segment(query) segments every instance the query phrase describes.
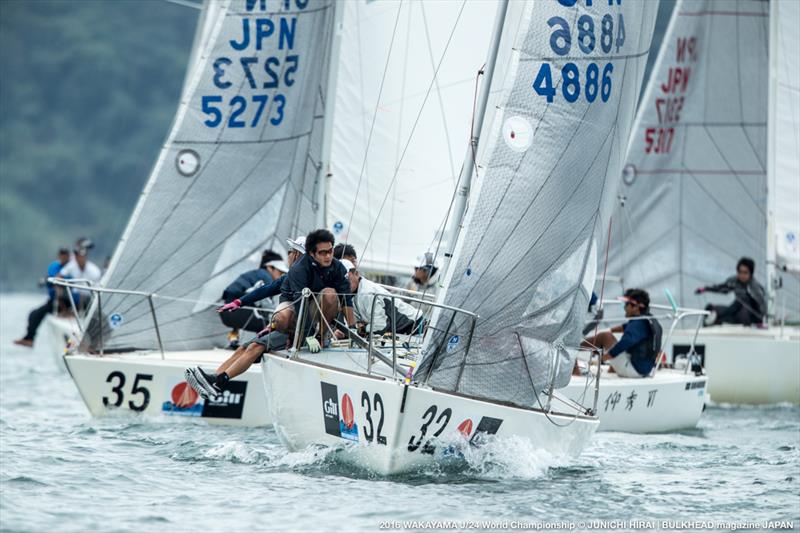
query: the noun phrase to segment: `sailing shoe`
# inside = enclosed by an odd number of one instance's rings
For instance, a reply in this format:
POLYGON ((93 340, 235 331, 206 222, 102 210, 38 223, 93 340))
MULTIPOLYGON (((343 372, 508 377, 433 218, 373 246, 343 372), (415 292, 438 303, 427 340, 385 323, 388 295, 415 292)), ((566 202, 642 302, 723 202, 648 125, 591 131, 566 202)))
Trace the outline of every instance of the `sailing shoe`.
POLYGON ((200 384, 198 380, 195 375, 193 368, 187 368, 184 373, 184 378, 191 388, 196 392, 204 399, 208 399, 208 394, 204 388, 200 384))
POLYGON ((184 376, 187 382, 204 400, 219 395, 221 391, 214 381, 215 381, 214 376, 207 374, 198 367, 196 368, 190 368, 186 370, 184 376))
POLYGON ((199 366, 194 369, 194 374, 197 380, 206 391, 211 398, 221 394, 222 390, 218 383, 218 376, 204 372, 199 366))

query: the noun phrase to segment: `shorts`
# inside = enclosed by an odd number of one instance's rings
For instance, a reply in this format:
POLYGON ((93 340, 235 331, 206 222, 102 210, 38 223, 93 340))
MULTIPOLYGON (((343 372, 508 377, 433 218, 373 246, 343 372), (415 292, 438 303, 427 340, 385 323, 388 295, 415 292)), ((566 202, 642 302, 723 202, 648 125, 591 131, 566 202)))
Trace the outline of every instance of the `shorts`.
POLYGON ((607 362, 614 370, 617 375, 622 378, 642 378, 647 377, 640 374, 633 366, 631 360, 631 356, 628 352, 623 352, 608 360, 607 362))
POLYGON ((264 335, 257 337, 242 346, 246 348, 253 343, 263 346, 266 351, 282 350, 286 348, 288 343, 289 337, 286 333, 282 333, 277 331, 274 331, 264 335))

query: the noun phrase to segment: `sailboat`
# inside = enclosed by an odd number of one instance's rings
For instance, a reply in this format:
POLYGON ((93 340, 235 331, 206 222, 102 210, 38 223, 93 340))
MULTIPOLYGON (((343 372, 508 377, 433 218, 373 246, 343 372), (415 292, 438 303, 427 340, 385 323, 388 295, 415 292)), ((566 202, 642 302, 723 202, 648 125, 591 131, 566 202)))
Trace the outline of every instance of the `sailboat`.
MULTIPOLYGON (((349 229, 353 206, 352 228, 368 228, 371 220, 377 232, 369 253, 359 267, 367 271, 400 274, 410 273, 414 254, 428 247, 447 207, 442 205, 417 215, 414 220, 423 229, 407 235, 408 225, 374 221, 378 211, 370 211, 391 184, 389 166, 376 164, 396 150, 396 137, 409 128, 421 99, 420 83, 404 76, 409 64, 437 57, 445 44, 432 33, 436 23, 450 24, 458 15, 462 25, 450 44, 458 51, 441 64, 435 101, 428 104, 422 122, 421 147, 413 146, 403 166, 412 176, 404 176, 403 189, 392 191, 392 205, 410 205, 405 190, 420 187, 437 199, 450 194, 455 180, 446 154, 458 148, 469 133, 469 118, 460 111, 472 104, 474 74, 480 66, 473 54, 486 49, 490 30, 483 22, 496 9, 491 2, 473 2, 459 14, 458 4, 435 2, 361 2, 335 3, 334 33, 327 42, 323 33, 316 45, 324 46, 333 65, 323 94, 334 94, 331 110, 320 103, 311 127, 321 139, 321 148, 308 148, 316 175, 298 167, 287 183, 290 189, 307 188, 301 202, 272 198, 275 178, 265 172, 253 177, 265 191, 248 190, 244 209, 258 202, 270 206, 227 236, 220 253, 221 236, 213 224, 202 227, 196 238, 210 244, 205 251, 217 258, 213 268, 191 273, 201 291, 176 295, 172 284, 160 285, 144 279, 137 287, 118 275, 104 281, 104 288, 116 290, 136 290, 141 294, 128 296, 141 302, 155 289, 152 314, 137 317, 136 326, 131 325, 131 311, 119 312, 119 300, 102 291, 94 313, 102 313, 106 324, 115 316, 114 328, 96 329, 92 340, 65 358, 63 345, 54 351, 61 363, 71 363, 73 376, 90 411, 96 416, 120 409, 154 415, 199 416, 215 423, 255 426, 270 424, 258 365, 238 379, 237 395, 244 386, 243 409, 229 418, 206 414, 205 403, 183 381, 184 368, 199 365, 212 371, 231 354, 219 347, 224 334, 211 304, 234 275, 255 266, 254 258, 262 247, 284 250, 282 237, 304 234, 314 226, 324 226, 326 206, 328 225, 342 241, 348 239, 362 251, 367 235, 349 229), (205 337, 186 344, 176 336, 171 342, 157 336, 179 316, 178 303, 205 337), (375 120, 375 135, 366 154, 368 132, 364 125, 382 76, 387 76, 380 116, 375 120), (280 219, 293 220, 297 209, 311 211, 276 230, 268 216, 280 208, 280 219), (395 62, 386 69, 375 66, 390 55, 392 30, 396 23, 395 62), (401 259, 389 265, 386 247, 390 245, 401 259), (357 180, 362 162, 366 170, 360 195, 357 180), (168 304, 173 318, 164 323, 162 307, 168 304), (177 393, 190 395, 189 401, 172 399, 177 393), (147 394, 146 406, 141 392, 129 400, 134 388, 147 394), (424 182, 433 178, 440 191, 424 182), (400 20, 394 20, 399 7, 402 11, 400 20), (137 332, 134 341, 127 334, 137 332)), ((247 9, 250 3, 208 0, 201 11, 173 134, 187 137, 190 124, 178 121, 186 112, 202 113, 191 100, 217 71, 216 61, 231 49, 229 30, 216 27, 220 20, 247 9)), ((201 224, 203 216, 195 216, 185 223, 175 218, 153 236, 150 246, 162 249, 183 238, 184 224, 201 224)), ((148 239, 140 226, 148 213, 133 217, 116 256, 127 253, 128 232, 138 239, 148 239)), ((271 145, 255 140, 236 144, 245 156, 258 160, 271 145)), ((193 196, 174 202, 217 202, 220 192, 205 186, 193 196)), ((257 57, 262 64, 276 56, 265 40, 261 49, 247 53, 246 58, 257 57)), ((149 181, 174 180, 172 166, 157 167, 149 181)), ((270 16, 277 25, 281 14, 262 14, 258 1, 253 6, 253 21, 270 16)), ((250 80, 241 72, 229 81, 248 89, 250 80)), ((192 266, 186 261, 164 255, 171 268, 192 266)), ((148 185, 140 203, 163 192, 148 185)), ((133 261, 129 255, 111 266, 116 273, 122 264, 133 261)), ((238 209, 241 194, 231 199, 231 208, 238 209)), ((140 260, 132 270, 149 268, 140 260)), ((230 31, 245 32, 241 22, 230 31)), ((223 117, 226 122, 235 110, 231 107, 223 117)), ((208 148, 227 142, 223 136, 208 148)), ((325 77, 311 81, 321 87, 325 77)), ((77 327, 73 337, 79 340, 82 334, 77 327)), ((239 96, 253 97, 240 88, 239 96)))
POLYGON ((208 422, 254 426, 269 424, 258 368, 241 375, 222 395, 204 401, 182 380, 185 367, 200 364, 214 368, 231 354, 222 348, 227 330, 215 311, 217 298, 233 277, 256 266, 263 247, 286 252, 285 238, 305 234, 321 220, 318 197, 321 182, 326 118, 332 113, 330 101, 335 45, 335 9, 331 1, 206 0, 200 19, 187 77, 173 125, 99 288, 94 289, 94 299, 83 327, 81 345, 63 358, 91 414, 99 416, 116 409, 154 415, 198 417, 208 422))
POLYGON ((723 282, 743 255, 756 259, 755 276, 769 293, 769 320, 763 328, 728 325, 705 327, 696 336, 692 322, 677 330, 665 350, 673 359, 696 351, 709 377, 708 397, 715 402, 760 404, 782 402, 800 403, 800 329, 784 323, 800 320, 800 207, 800 111, 798 61, 800 57, 800 2, 775 0, 768 2, 704 0, 678 0, 649 83, 642 100, 623 173, 620 202, 614 214, 618 230, 610 245, 608 272, 621 277, 623 286, 648 289, 652 298, 669 290, 683 307, 703 308, 707 302, 730 304, 731 296, 694 295, 696 287, 723 282))
MULTIPOLYGON (((598 425, 597 417, 582 405, 563 408, 538 403, 540 390, 561 388, 568 382, 578 344, 583 313, 594 283, 596 252, 595 235, 622 164, 654 26, 657 2, 592 3, 563 0, 556 2, 499 2, 475 118, 475 128, 457 186, 458 206, 470 203, 462 217, 457 207, 448 233, 458 235, 441 246, 443 255, 449 256, 449 266, 426 337, 419 366, 400 361, 395 350, 323 350, 316 355, 297 349, 266 353, 262 363, 262 374, 275 430, 289 450, 314 445, 349 447, 348 458, 382 475, 410 470, 447 456, 455 445, 444 442, 478 445, 489 438, 524 437, 550 453, 575 455, 585 448, 598 425), (469 184, 475 167, 479 173, 474 188, 469 184)), ((315 305, 309 295, 301 305, 315 305)))

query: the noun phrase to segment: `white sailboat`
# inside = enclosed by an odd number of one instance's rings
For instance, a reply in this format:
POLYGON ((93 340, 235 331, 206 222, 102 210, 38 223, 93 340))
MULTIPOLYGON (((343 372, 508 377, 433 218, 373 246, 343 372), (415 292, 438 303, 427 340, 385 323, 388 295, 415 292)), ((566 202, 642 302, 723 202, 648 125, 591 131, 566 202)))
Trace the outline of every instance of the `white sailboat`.
MULTIPOLYGON (((740 256, 755 258, 756 275, 770 294, 768 326, 764 329, 734 325, 704 327, 696 337, 692 328, 679 329, 665 350, 672 357, 688 353, 694 344, 709 376, 709 397, 716 402, 754 403, 800 402, 800 329, 783 324, 800 320, 800 211, 800 106, 799 41, 800 3, 792 1, 678 0, 639 110, 623 175, 621 195, 625 202, 613 213, 617 228, 609 252, 609 272, 622 277, 624 287, 641 287, 655 297, 669 288, 682 306, 703 308, 709 300, 708 294, 694 295, 695 288, 727 279, 740 256)), ((711 298, 712 303, 730 303, 731 295, 711 298)))
MULTIPOLYGON (((569 381, 583 315, 594 280, 594 236, 616 172, 620 172, 659 3, 528 2, 500 3, 475 120, 477 125, 466 162, 474 160, 472 149, 477 149, 479 175, 465 218, 455 217, 455 228, 463 224, 423 350, 423 358, 414 376, 390 353, 373 362, 366 352, 324 350, 317 355, 295 350, 265 354, 261 369, 276 433, 288 448, 349 445, 347 457, 382 474, 402 472, 444 457, 452 448, 439 442, 479 443, 483 438, 525 437, 553 454, 579 454, 598 425, 597 418, 578 405, 563 409, 538 404, 539 390, 562 387, 569 381), (485 142, 477 143, 483 122, 488 132, 485 142), (487 110, 490 88, 496 96, 487 110)), ((459 179, 463 194, 474 169, 466 163, 459 179)))
MULTIPOLYGON (((663 351, 656 359, 656 365, 649 375, 640 379, 622 378, 610 371, 610 365, 604 364, 601 368, 597 413, 600 420, 598 431, 616 431, 634 433, 672 432, 696 427, 705 408, 708 379, 697 361, 683 361, 684 365, 676 368, 662 366, 665 357, 663 351)), ((662 345, 670 345, 676 327, 683 318, 692 317, 702 320, 703 315, 693 310, 683 309, 672 309, 666 306, 651 305, 654 319, 670 324, 670 328, 664 331, 662 345)), ((585 401, 587 393, 594 386, 597 373, 596 364, 585 368, 585 375, 574 375, 568 385, 561 393, 572 401, 581 402, 585 401)), ((604 301, 605 308, 620 301, 604 301)), ((620 323, 620 319, 610 319, 609 323, 620 323)), ((696 332, 702 323, 697 322, 696 332)))
POLYGON ((231 353, 221 349, 227 330, 215 312, 215 301, 233 277, 256 266, 263 247, 285 252, 285 237, 307 233, 322 216, 317 201, 322 172, 323 126, 332 109, 325 105, 329 94, 334 35, 334 6, 328 1, 208 0, 204 6, 181 100, 173 126, 94 299, 80 347, 63 358, 91 414, 99 416, 114 408, 153 415, 194 416, 216 423, 251 425, 269 424, 258 368, 240 376, 226 393, 204 402, 182 379, 185 367, 203 363, 213 369, 231 353))

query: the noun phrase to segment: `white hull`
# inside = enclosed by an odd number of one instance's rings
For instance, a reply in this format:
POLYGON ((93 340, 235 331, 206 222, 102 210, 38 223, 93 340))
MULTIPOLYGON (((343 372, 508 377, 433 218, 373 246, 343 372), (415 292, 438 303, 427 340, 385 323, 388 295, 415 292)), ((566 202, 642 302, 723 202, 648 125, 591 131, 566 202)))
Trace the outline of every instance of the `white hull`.
MULTIPOLYGON (((663 369, 657 372, 654 377, 641 379, 621 378, 615 374, 606 372, 605 367, 601 378, 598 405, 598 413, 600 420, 599 431, 617 431, 635 433, 668 432, 696 427, 703 410, 705 401, 706 376, 696 376, 691 373, 687 374, 680 370, 663 369)), ((569 385, 557 393, 580 403, 586 389, 584 404, 590 404, 594 396, 594 380, 590 377, 588 389, 586 376, 573 376, 569 385)), ((554 399, 554 406, 558 405, 554 399)))
MULTIPOLYGON (((770 404, 784 402, 800 404, 800 329, 786 327, 781 335, 781 328, 773 327, 762 330, 740 326, 723 325, 700 329, 696 343, 697 350, 701 355, 709 382, 708 394, 715 403, 770 404)), ((677 353, 686 352, 693 336, 693 331, 679 330, 674 333, 670 345, 665 347, 671 359, 673 347, 677 346, 677 353)))
POLYGON ((77 319, 72 316, 56 316, 52 314, 47 314, 39 327, 34 342, 34 347, 37 353, 46 353, 52 355, 59 368, 66 372, 66 368, 63 358, 67 350, 70 345, 75 345, 80 335, 77 319))
POLYGON ((210 401, 203 401, 184 381, 183 374, 186 367, 199 365, 211 372, 230 355, 231 351, 217 350, 166 352, 163 361, 160 352, 143 352, 100 356, 90 355, 68 355, 63 358, 74 381, 92 416, 102 416, 112 412, 126 411, 151 416, 193 418, 211 423, 241 426, 264 426, 270 424, 259 366, 255 365, 244 374, 236 378, 225 395, 210 401))
POLYGON ((314 445, 337 446, 347 445, 346 459, 380 474, 387 475, 413 470, 435 461, 448 453, 454 444, 468 446, 470 441, 481 440, 483 433, 527 438, 538 448, 557 455, 576 456, 586 447, 598 424, 596 418, 550 415, 552 422, 540 411, 507 406, 439 392, 413 385, 407 386, 397 380, 321 366, 307 362, 288 359, 281 355, 266 354, 262 363, 264 384, 276 432, 283 443, 292 451, 314 445))

